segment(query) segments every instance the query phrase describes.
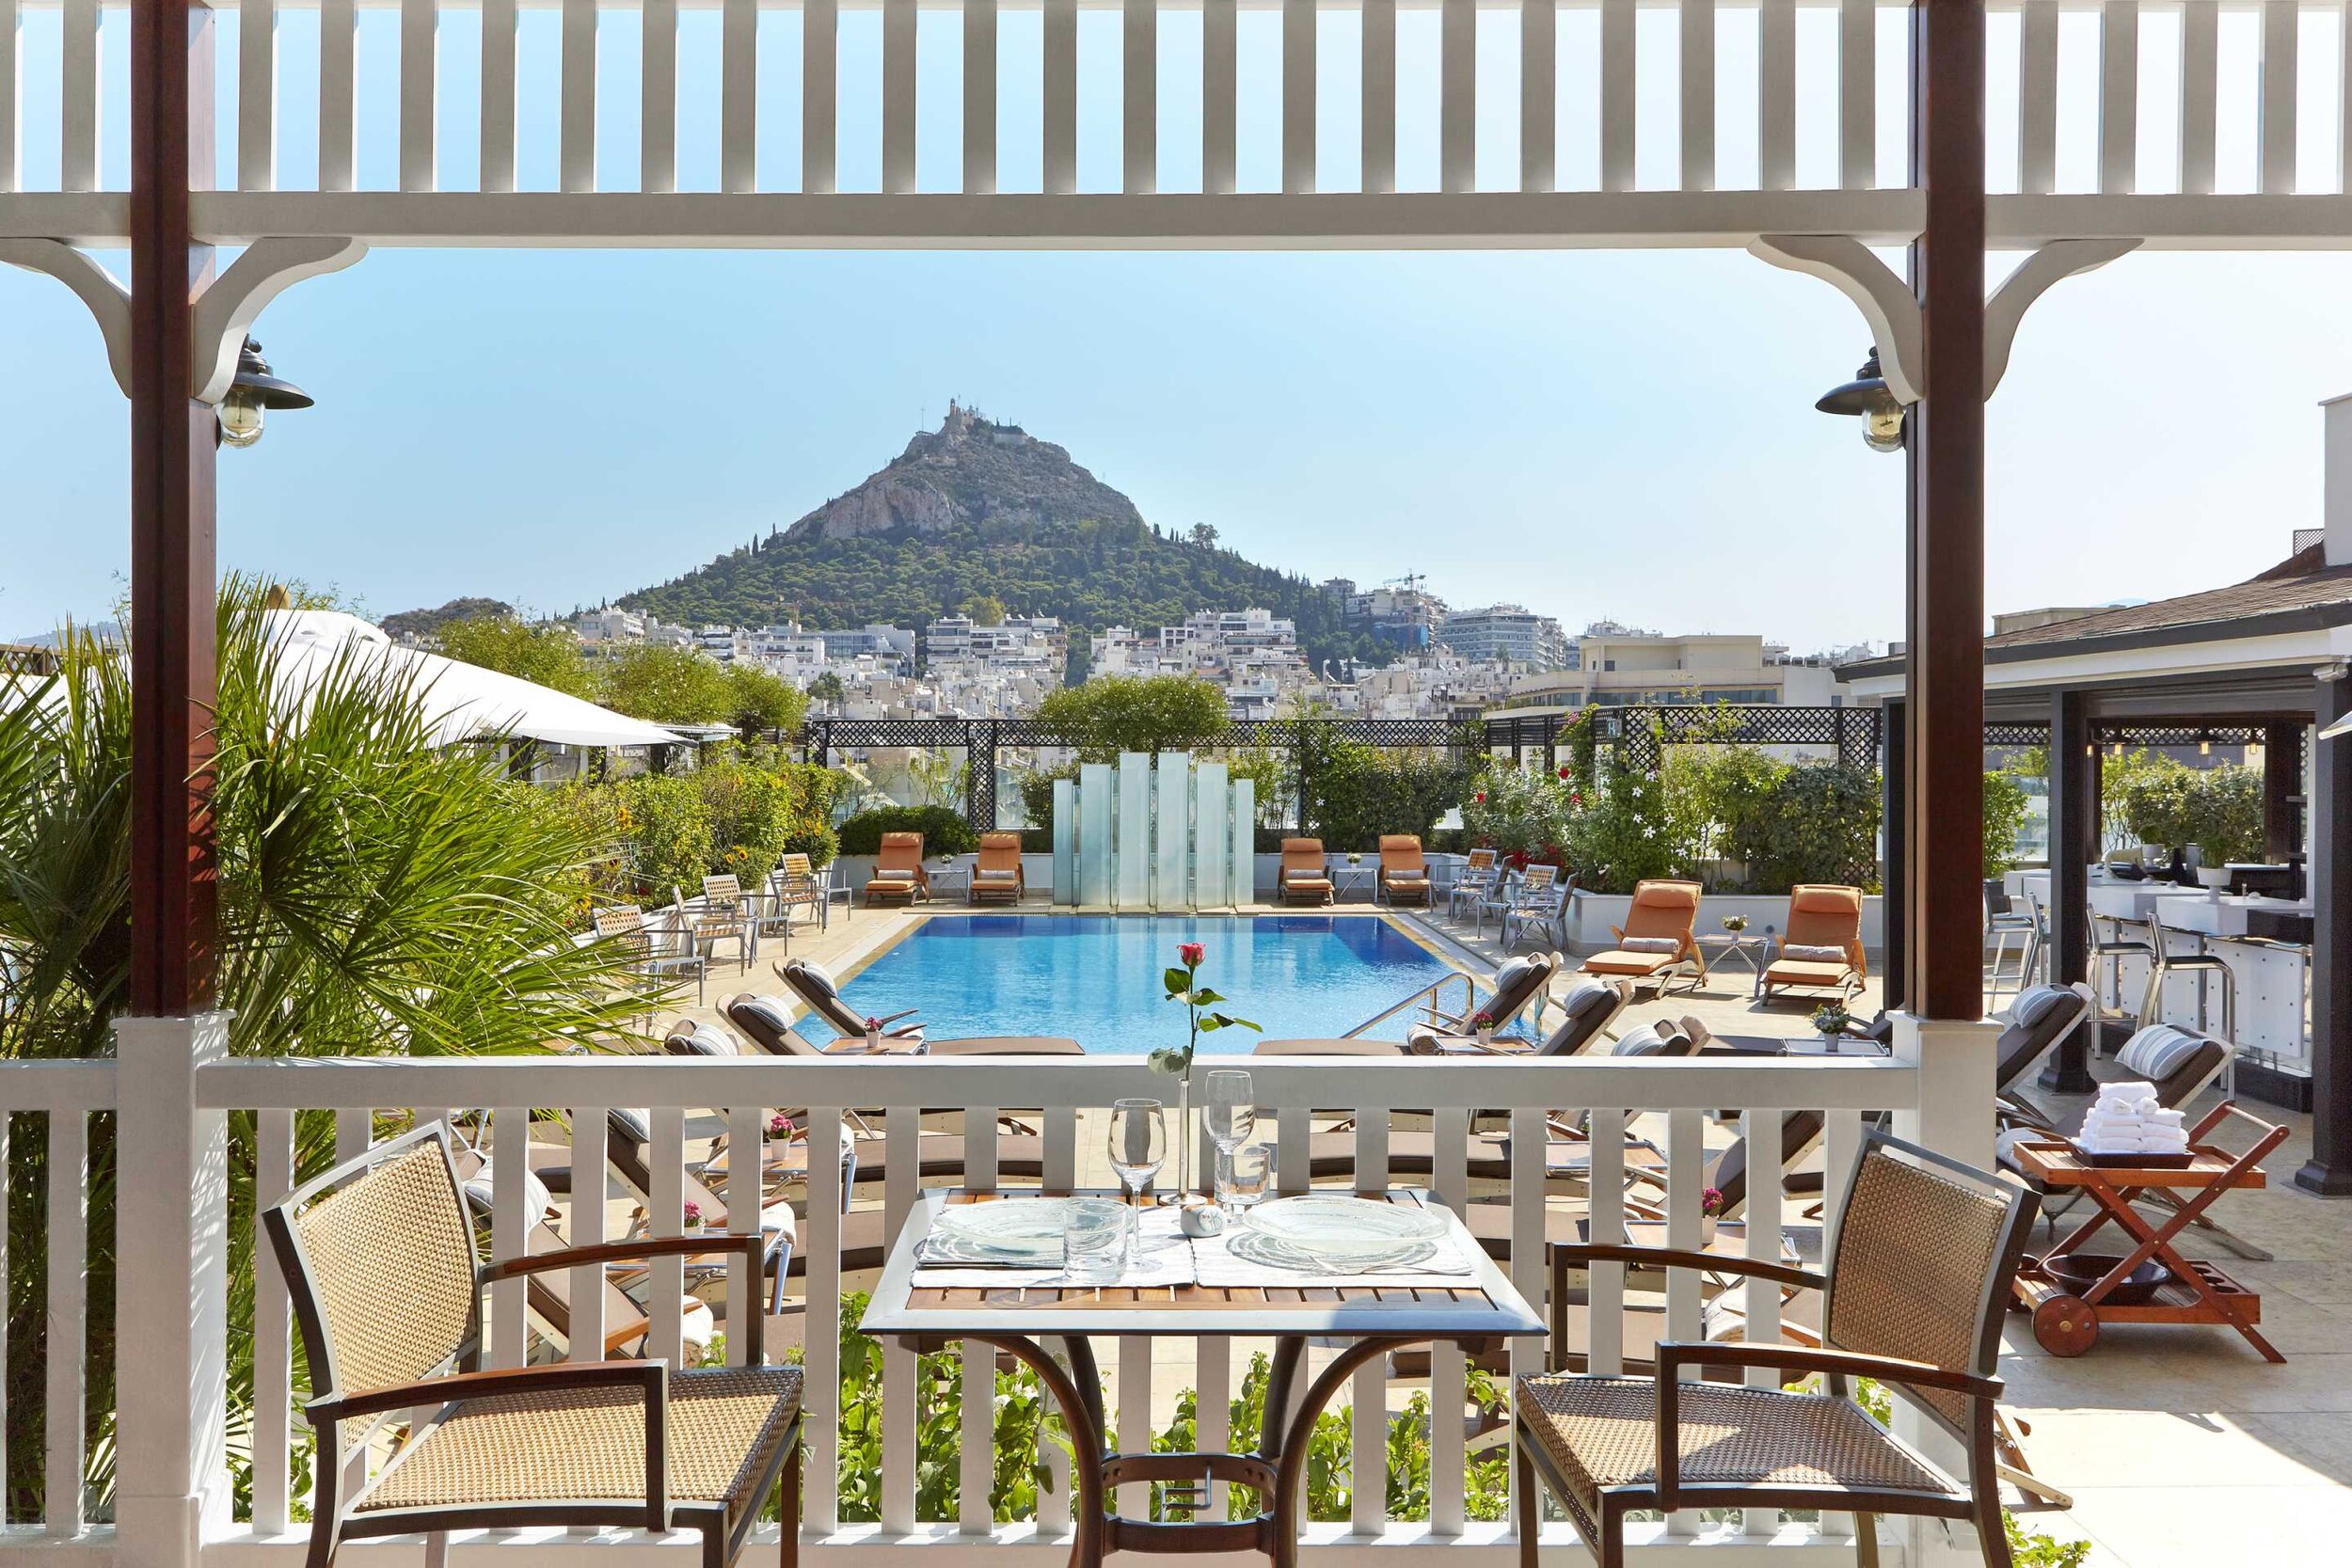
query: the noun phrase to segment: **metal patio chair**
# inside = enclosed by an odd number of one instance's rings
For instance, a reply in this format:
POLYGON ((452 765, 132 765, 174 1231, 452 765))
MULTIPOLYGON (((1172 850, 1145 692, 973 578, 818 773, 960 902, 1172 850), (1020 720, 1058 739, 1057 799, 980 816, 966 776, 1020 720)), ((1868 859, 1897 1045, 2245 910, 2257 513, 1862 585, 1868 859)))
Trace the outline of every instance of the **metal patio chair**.
POLYGON ((597 910, 593 916, 594 930, 600 939, 619 939, 637 972, 656 980, 691 973, 697 982, 697 1006, 703 1002, 707 984, 707 960, 683 935, 682 929, 667 926, 658 928, 647 924, 643 910, 631 906, 597 910), (663 952, 664 943, 674 937, 685 941, 685 952, 663 952))
POLYGON ((480 1370, 484 1288, 491 1282, 618 1259, 735 1250, 758 1268, 759 1237, 662 1237, 563 1249, 484 1264, 443 1128, 437 1124, 384 1143, 305 1183, 262 1217, 289 1289, 317 1396, 305 1408, 320 1441, 309 1568, 328 1568, 343 1539, 423 1532, 430 1561, 445 1560, 448 1530, 606 1525, 700 1531, 705 1568, 724 1568, 738 1555, 770 1494, 782 1482, 783 1564, 797 1560, 802 1373, 798 1368, 762 1366, 762 1313, 742 1315, 746 1366, 675 1371, 660 1360, 579 1361, 480 1370), (346 1489, 345 1464, 389 1418, 406 1418, 408 1428, 378 1471, 346 1489))
POLYGON ((1576 1243, 1561 1248, 1571 1263, 1613 1261, 1738 1275, 1826 1291, 1820 1345, 1666 1341, 1655 1347, 1656 1378, 1555 1374, 1519 1379, 1513 1416, 1518 1482, 1531 1502, 1518 1533, 1521 1568, 1537 1564, 1536 1481, 1556 1496, 1602 1568, 1623 1568, 1625 1516, 1635 1510, 1749 1506, 1852 1513, 1861 1562, 1876 1563, 1875 1515, 1889 1513, 1974 1523, 1986 1563, 2005 1568, 2010 1560, 2001 1515, 1997 1361, 2001 1323, 2039 1200, 2017 1186, 1874 1131, 1854 1168, 1828 1270, 1644 1246, 1576 1243), (1851 1397, 1850 1378, 1872 1377, 1963 1446, 1963 1474, 1954 1478, 1881 1425, 1851 1397), (1822 1375, 1820 1394, 1680 1380, 1684 1370, 1723 1366, 1822 1375))

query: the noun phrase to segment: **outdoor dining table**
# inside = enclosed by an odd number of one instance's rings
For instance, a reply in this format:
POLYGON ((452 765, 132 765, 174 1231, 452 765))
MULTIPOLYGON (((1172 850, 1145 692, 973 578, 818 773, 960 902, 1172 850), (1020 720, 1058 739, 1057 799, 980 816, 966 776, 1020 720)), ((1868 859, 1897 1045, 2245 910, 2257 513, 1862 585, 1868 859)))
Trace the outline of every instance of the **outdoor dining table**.
POLYGON ((1034 1369, 1061 1411, 1074 1453, 1098 1457, 1074 1465, 1073 1568, 1093 1568, 1114 1550, 1163 1553, 1261 1552, 1279 1568, 1294 1568, 1302 1519, 1309 1442, 1316 1418, 1358 1369, 1405 1346, 1448 1342, 1473 1355, 1499 1339, 1543 1337, 1547 1327, 1454 1215, 1422 1189, 1391 1189, 1382 1198, 1443 1212, 1454 1254, 1468 1261, 1468 1275, 1437 1276, 1429 1286, 1352 1285, 1347 1275, 1302 1274, 1296 1287, 1025 1285, 998 1288, 941 1288, 917 1284, 918 1248, 945 1205, 1039 1196, 933 1189, 907 1216, 862 1321, 863 1332, 925 1354, 955 1341, 991 1345, 1034 1369), (1133 1336, 1271 1338, 1275 1340, 1261 1445, 1254 1452, 1120 1453, 1110 1449, 1094 1337, 1133 1336), (1207 1483, 1220 1481, 1253 1489, 1262 1504, 1259 1514, 1241 1520, 1152 1521, 1105 1514, 1109 1489, 1134 1482, 1207 1483), (1343 1343, 1283 1423, 1274 1414, 1291 1408, 1310 1340, 1343 1343), (1059 1340, 1063 1360, 1048 1353, 1047 1341, 1059 1340))

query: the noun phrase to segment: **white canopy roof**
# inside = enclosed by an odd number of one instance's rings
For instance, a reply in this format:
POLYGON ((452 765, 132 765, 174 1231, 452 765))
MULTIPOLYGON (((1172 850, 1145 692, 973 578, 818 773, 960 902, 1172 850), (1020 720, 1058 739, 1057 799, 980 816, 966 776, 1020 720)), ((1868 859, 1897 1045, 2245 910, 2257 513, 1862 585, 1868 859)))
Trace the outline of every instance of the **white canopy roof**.
POLYGON ((676 744, 682 738, 675 733, 532 682, 397 644, 379 627, 346 613, 319 610, 265 610, 268 634, 279 647, 278 678, 302 692, 318 683, 348 647, 355 660, 382 660, 387 667, 415 681, 438 742, 445 744, 502 734, 555 744, 607 748, 676 744))

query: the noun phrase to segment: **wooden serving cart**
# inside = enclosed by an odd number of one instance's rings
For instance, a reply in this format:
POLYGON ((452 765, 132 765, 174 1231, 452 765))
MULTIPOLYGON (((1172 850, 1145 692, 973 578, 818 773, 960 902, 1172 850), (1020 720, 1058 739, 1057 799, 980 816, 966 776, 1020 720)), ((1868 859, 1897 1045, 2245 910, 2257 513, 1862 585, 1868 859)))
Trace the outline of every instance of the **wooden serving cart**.
POLYGON ((2089 1158, 2062 1139, 2023 1141, 2011 1152, 2021 1171, 2047 1189, 2079 1188, 2098 1206, 2096 1213, 2040 1258, 2027 1257, 2014 1284, 2018 1308, 2032 1313, 2035 1338, 2047 1351, 2061 1357, 2084 1354, 2096 1343, 2101 1323, 2219 1324, 2233 1328, 2269 1361, 2286 1360, 2259 1332, 2262 1298, 2212 1262, 2183 1258, 2171 1243, 2227 1190, 2265 1186, 2261 1161, 2283 1142, 2288 1129, 2261 1120, 2225 1101, 2192 1128, 2186 1164, 2117 1164, 2089 1158), (2049 1263, 2076 1253, 2111 1222, 2137 1243, 2080 1293, 2050 1272, 2049 1263), (2118 1301, 2134 1272, 2153 1260, 2171 1275, 2145 1301, 2118 1301), (2239 1153, 2207 1140, 2231 1118, 2246 1123, 2253 1140, 2239 1153), (2133 1207, 2135 1198, 2160 1192, 2169 1196, 2169 1213, 2159 1227, 2133 1207))

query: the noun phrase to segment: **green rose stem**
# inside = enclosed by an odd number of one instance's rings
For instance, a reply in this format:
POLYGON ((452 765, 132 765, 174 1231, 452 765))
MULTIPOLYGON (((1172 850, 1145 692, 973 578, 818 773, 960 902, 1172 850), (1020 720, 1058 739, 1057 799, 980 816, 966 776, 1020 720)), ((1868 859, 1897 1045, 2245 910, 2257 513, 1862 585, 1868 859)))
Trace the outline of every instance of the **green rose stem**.
POLYGON ((1179 1143, 1179 1201, 1192 1194, 1189 1165, 1192 1139, 1189 1118, 1190 1075, 1200 1034, 1232 1026, 1262 1032, 1259 1023, 1214 1010, 1214 1006, 1229 999, 1198 982, 1197 972, 1206 954, 1203 943, 1188 942, 1179 945, 1180 966, 1172 966, 1164 971, 1165 1000, 1184 1003, 1188 1020, 1188 1038, 1184 1049, 1165 1048, 1152 1052, 1148 1061, 1152 1069, 1179 1077, 1179 1114, 1175 1134, 1179 1143))

